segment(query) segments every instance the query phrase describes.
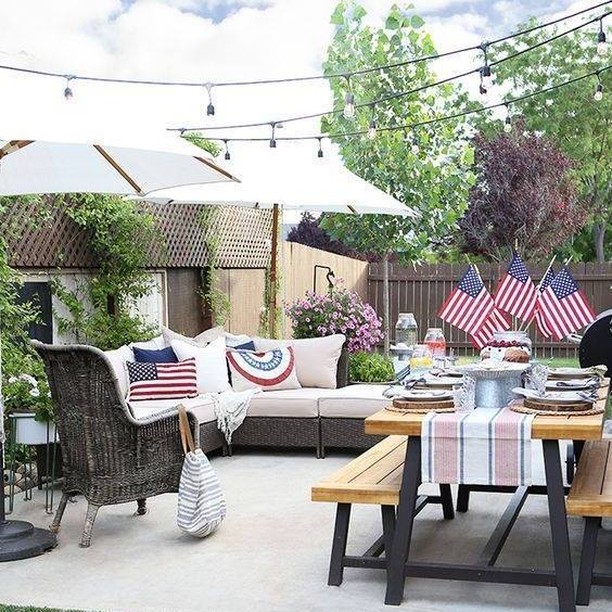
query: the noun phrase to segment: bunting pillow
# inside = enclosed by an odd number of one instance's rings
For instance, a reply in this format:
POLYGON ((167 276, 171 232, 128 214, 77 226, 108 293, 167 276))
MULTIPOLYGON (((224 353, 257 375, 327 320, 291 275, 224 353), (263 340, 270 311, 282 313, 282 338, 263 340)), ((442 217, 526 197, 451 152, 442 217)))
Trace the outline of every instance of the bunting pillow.
POLYGON ((227 352, 227 359, 231 374, 232 386, 235 392, 256 388, 268 391, 286 389, 295 389, 301 387, 297 377, 293 347, 287 346, 264 352, 258 352, 231 350, 227 352))
POLYGON ((129 379, 129 390, 128 401, 172 399, 181 399, 189 397, 194 397, 198 394, 197 389, 196 361, 194 357, 177 363, 127 362, 127 367, 129 379))

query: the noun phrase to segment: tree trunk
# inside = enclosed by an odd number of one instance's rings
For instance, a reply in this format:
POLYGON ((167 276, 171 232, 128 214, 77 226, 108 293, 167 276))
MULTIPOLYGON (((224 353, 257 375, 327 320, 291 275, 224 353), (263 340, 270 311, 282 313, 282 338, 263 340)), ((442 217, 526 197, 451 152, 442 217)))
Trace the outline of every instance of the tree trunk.
POLYGON ((605 240, 606 225, 604 221, 593 224, 593 233, 594 245, 596 257, 596 261, 599 263, 605 263, 605 252, 604 248, 605 240))
POLYGON ((385 254, 383 258, 383 318, 384 342, 384 352, 385 356, 389 356, 390 344, 390 333, 391 329, 390 314, 390 295, 389 272, 389 254, 385 254))

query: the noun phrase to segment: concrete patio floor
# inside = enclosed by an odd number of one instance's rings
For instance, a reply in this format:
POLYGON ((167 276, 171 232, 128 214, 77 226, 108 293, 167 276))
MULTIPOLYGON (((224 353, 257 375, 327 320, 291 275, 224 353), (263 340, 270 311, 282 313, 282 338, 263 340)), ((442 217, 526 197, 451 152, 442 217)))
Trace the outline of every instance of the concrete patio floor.
MULTIPOLYGON (((556 592, 553 588, 479 584, 410 578, 406 583, 405 600, 400 608, 384 606, 385 578, 383 571, 347 569, 342 587, 326 586, 334 513, 334 505, 310 502, 310 485, 346 462, 350 455, 332 455, 322 461, 307 453, 241 451, 231 458, 216 456, 211 460, 221 479, 230 512, 218 532, 206 540, 195 540, 181 534, 175 526, 176 495, 161 495, 149 501, 150 512, 142 517, 132 516, 136 503, 102 508, 96 521, 91 549, 77 547, 86 507, 83 497, 67 507, 57 549, 37 558, 0 565, 0 602, 86 610, 254 612, 269 612, 297 610, 351 612, 393 610, 556 610, 556 592)), ((470 512, 445 522, 438 506, 427 507, 416 522, 414 557, 425 560, 443 559, 451 563, 475 560, 509 499, 507 495, 473 494, 470 512)), ((546 500, 533 495, 527 502, 500 559, 499 565, 523 564, 526 558, 535 566, 551 566, 546 500)), ((374 506, 354 509, 348 549, 360 554, 380 532, 379 510, 374 506)), ((44 496, 37 491, 32 502, 19 501, 11 518, 30 520, 37 526, 46 526, 51 519, 44 511, 44 496)), ((612 604, 612 589, 593 587, 590 611, 609 610, 612 604)), ((569 527, 576 567, 583 521, 572 518, 569 527)), ((612 558, 612 540, 607 533, 600 538, 600 557, 612 558)))

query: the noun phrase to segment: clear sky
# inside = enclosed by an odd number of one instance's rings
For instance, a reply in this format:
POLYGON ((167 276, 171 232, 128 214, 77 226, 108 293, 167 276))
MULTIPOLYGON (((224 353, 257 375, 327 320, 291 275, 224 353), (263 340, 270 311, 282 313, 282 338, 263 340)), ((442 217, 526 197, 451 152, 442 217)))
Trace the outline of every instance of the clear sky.
MULTIPOLYGON (((333 30, 330 19, 336 0, 45 0, 4 0, 0 4, 0 63, 76 74, 153 79, 206 81, 279 77, 319 73, 333 30)), ((239 122, 279 120, 286 116, 330 109, 330 95, 326 82, 293 85, 213 90, 216 117, 206 118, 207 97, 204 88, 164 88, 77 82, 73 84, 74 98, 69 103, 63 99, 64 79, 25 76, 0 70, 0 138, 19 137, 19 131, 49 125, 61 131, 77 124, 96 130, 156 131, 170 126, 221 125, 239 122)), ((476 43, 509 32, 532 15, 547 18, 596 4, 596 0, 581 1, 561 0, 415 0, 413 11, 423 16, 439 52, 476 43)), ((434 67, 443 77, 481 64, 479 54, 467 54, 441 61, 434 67)), ((381 25, 391 0, 363 0, 371 24, 381 25)), ((284 135, 318 132, 317 121, 284 127, 284 135)), ((257 145, 246 145, 244 154, 257 163, 257 145)), ((249 135, 269 136, 268 127, 249 131, 249 135)), ((478 84, 476 78, 464 85, 476 92, 478 84)), ((312 142, 300 146, 314 148, 312 142)))

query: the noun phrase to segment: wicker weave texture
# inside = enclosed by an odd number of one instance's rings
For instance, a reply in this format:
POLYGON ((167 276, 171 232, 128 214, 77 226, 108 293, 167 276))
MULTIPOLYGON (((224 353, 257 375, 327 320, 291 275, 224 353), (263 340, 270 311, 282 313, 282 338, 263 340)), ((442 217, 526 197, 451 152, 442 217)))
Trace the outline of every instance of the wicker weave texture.
POLYGON ((364 420, 360 418, 320 418, 321 438, 321 447, 322 453, 328 448, 346 448, 362 450, 368 449, 384 439, 384 436, 369 435, 364 432, 364 420))
POLYGON ((232 439, 232 446, 286 447, 297 448, 314 448, 319 450, 319 418, 261 417, 247 417, 244 422, 234 433, 232 439))

